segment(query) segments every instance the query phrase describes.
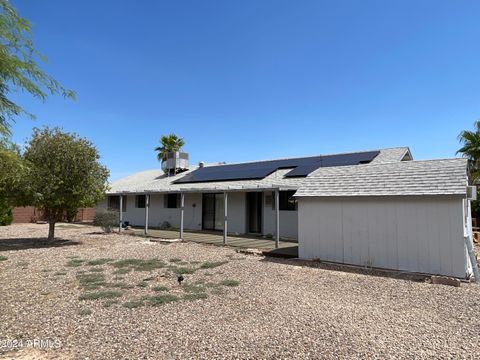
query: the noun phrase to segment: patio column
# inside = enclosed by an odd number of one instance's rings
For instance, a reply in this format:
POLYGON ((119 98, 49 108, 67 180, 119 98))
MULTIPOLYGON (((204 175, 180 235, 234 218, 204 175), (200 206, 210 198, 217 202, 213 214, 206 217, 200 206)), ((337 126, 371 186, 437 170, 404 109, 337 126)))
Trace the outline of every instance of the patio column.
POLYGON ((180 206, 181 210, 180 219, 180 239, 184 240, 184 193, 181 193, 181 197, 180 206))
POLYGON ((226 245, 227 243, 228 222, 228 193, 226 192, 224 192, 224 227, 223 240, 223 244, 226 245))
POLYGON ((120 195, 119 206, 119 233, 120 233, 122 229, 123 217, 123 195, 120 195))
POLYGON ((279 208, 279 189, 275 190, 275 222, 276 226, 275 241, 275 248, 277 248, 279 247, 280 235, 280 229, 279 208))
POLYGON ((149 212, 150 199, 150 195, 146 194, 148 195, 145 195, 145 231, 144 229, 145 235, 148 233, 149 212))

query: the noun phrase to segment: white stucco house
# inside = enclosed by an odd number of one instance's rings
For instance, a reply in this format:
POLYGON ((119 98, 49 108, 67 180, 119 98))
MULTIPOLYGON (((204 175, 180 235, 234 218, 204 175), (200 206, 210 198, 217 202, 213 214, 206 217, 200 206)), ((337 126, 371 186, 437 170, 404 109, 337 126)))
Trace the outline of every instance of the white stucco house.
POLYGON ((298 239, 299 257, 355 265, 452 276, 463 278, 469 278, 474 270, 469 250, 472 245, 469 192, 466 159, 414 161, 408 147, 401 147, 362 152, 231 164, 200 165, 174 175, 167 175, 160 169, 137 173, 114 182, 105 199, 99 206, 121 209, 121 220, 146 228, 159 227, 166 222, 182 230, 223 231, 225 239, 230 234, 255 234, 273 238, 277 243, 283 239, 298 239))

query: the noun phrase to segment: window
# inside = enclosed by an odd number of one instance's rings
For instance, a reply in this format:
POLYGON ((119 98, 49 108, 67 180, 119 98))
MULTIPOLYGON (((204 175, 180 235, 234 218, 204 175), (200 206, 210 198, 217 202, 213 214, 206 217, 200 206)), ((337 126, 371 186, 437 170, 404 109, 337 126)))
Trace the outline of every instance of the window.
POLYGON ((137 195, 135 199, 135 207, 138 208, 145 208, 146 206, 146 195, 137 195))
MULTIPOLYGON (((108 199, 108 209, 113 210, 119 210, 120 208, 120 196, 109 196, 108 199)), ((123 196, 122 202, 122 212, 126 212, 127 206, 127 196, 123 196)))
POLYGON ((295 211, 297 208, 297 202, 293 197, 295 191, 280 191, 279 194, 279 210, 284 211, 295 211))
POLYGON ((179 208, 180 206, 180 194, 165 194, 164 197, 164 207, 167 208, 179 208))

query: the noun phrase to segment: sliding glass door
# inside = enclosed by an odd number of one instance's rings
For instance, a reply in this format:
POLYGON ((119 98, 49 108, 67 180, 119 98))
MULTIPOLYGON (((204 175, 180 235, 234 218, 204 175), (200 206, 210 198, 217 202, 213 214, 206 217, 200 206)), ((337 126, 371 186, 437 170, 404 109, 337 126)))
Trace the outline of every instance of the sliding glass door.
POLYGON ((203 194, 202 207, 202 228, 205 230, 223 230, 224 226, 224 197, 222 193, 209 193, 203 194))

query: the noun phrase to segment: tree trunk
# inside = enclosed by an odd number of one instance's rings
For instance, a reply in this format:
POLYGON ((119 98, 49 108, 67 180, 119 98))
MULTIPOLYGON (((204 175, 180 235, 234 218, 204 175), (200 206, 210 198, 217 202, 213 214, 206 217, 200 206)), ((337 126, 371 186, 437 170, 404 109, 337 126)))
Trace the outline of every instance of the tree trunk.
POLYGON ((55 220, 49 220, 49 229, 48 238, 48 242, 53 242, 54 240, 55 222, 56 224, 55 220))

